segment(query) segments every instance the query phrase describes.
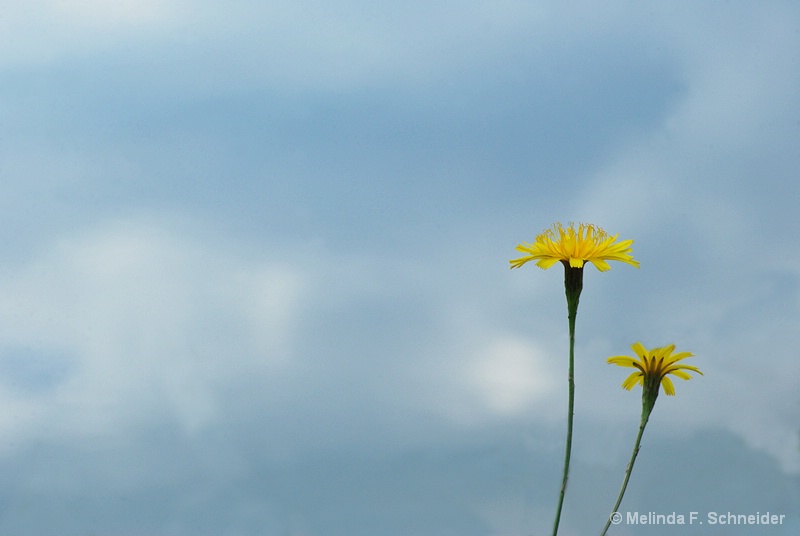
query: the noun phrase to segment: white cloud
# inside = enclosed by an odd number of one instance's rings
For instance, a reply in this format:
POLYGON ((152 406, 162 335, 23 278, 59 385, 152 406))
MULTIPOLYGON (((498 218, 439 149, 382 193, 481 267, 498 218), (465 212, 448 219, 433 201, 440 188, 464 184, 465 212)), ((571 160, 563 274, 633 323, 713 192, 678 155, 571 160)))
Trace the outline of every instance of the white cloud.
POLYGON ((356 1, 332 3, 315 0, 255 2, 244 0, 227 2, 171 0, 166 1, 144 0, 40 0, 7 6, 0 24, 4 37, 0 44, 0 65, 40 64, 76 56, 103 57, 111 50, 140 50, 149 55, 153 70, 170 79, 204 80, 214 86, 230 89, 268 84, 272 87, 316 87, 340 89, 387 83, 414 86, 440 80, 443 76, 515 48, 513 40, 530 35, 528 24, 543 20, 541 7, 513 0, 488 4, 477 2, 420 2, 397 4, 356 1))
POLYGON ((217 45, 212 54, 224 54, 225 62, 219 66, 229 75, 221 84, 238 84, 243 82, 282 88, 310 87, 340 90, 391 83, 401 87, 426 84, 488 57, 507 47, 510 35, 523 35, 526 22, 539 17, 539 9, 523 2, 508 1, 489 4, 473 2, 417 2, 398 4, 355 1, 334 3, 315 0, 306 0, 299 2, 280 1, 265 3, 241 2, 210 7, 199 21, 200 32, 217 45))
MULTIPOLYGON (((797 219, 784 209, 795 182, 796 156, 784 147, 796 137, 798 66, 797 6, 785 3, 772 3, 747 11, 701 8, 703 17, 674 12, 671 6, 653 37, 671 50, 686 89, 661 123, 635 141, 616 148, 580 198, 577 212, 634 241, 634 250, 645 256, 639 281, 652 281, 647 295, 619 295, 620 302, 642 312, 626 320, 641 330, 677 338, 698 355, 695 364, 706 373, 669 400, 670 411, 659 411, 658 418, 678 429, 723 426, 744 438, 747 443, 774 456, 788 472, 800 471, 800 457, 797 451, 798 411, 796 362, 784 349, 797 346, 796 326, 798 275, 790 260, 796 256, 797 219), (772 280, 783 289, 771 291, 772 280)), ((632 339, 649 336, 637 333, 632 339)))
POLYGON ((49 389, 34 394, 24 393, 7 384, 0 391, 4 403, 0 426, 38 433, 102 436, 119 429, 158 419, 177 420, 188 432, 217 420, 220 391, 242 378, 277 373, 291 356, 293 323, 303 285, 301 274, 287 265, 240 258, 194 237, 170 230, 169 226, 138 221, 108 222, 96 230, 64 238, 23 267, 6 270, 0 280, 0 297, 3 303, 0 345, 13 348, 34 347, 70 363, 65 377, 49 389))
MULTIPOLYGON (((652 16, 659 20, 643 26, 653 31, 649 43, 664 48, 682 89, 660 122, 630 142, 617 147, 606 156, 606 164, 595 172, 590 186, 581 197, 578 213, 623 227, 643 229, 664 224, 664 220, 682 215, 704 215, 710 223, 745 224, 741 218, 749 216, 752 199, 743 200, 739 192, 752 181, 763 181, 766 187, 758 192, 759 198, 769 194, 765 184, 790 181, 788 176, 775 176, 775 170, 765 171, 763 162, 784 163, 783 170, 790 175, 796 167, 796 159, 785 145, 795 137, 799 110, 794 89, 800 82, 800 60, 794 52, 800 45, 796 24, 800 13, 794 4, 772 3, 764 6, 740 6, 745 10, 725 10, 709 4, 686 6, 662 6, 650 15, 639 13, 643 21, 652 16), (714 211, 719 212, 732 196, 740 205, 724 207, 730 217, 715 220, 714 211), (748 174, 771 173, 761 178, 748 174)), ((704 220, 698 228, 706 228, 704 220)))
POLYGON ((515 415, 529 408, 531 404, 552 392, 556 383, 551 372, 546 364, 542 351, 529 342, 513 338, 501 337, 490 342, 474 362, 468 366, 468 376, 489 410, 500 415, 515 415))
POLYGON ((176 1, 151 0, 44 0, 40 2, 43 10, 50 12, 68 25, 76 24, 99 28, 121 25, 133 25, 151 23, 161 20, 170 14, 171 9, 176 5, 176 1))
POLYGON ((417 397, 417 401, 446 421, 458 427, 484 426, 488 423, 532 417, 547 422, 554 420, 554 412, 560 401, 553 401, 554 389, 562 383, 557 381, 546 352, 530 340, 506 334, 493 333, 486 322, 466 326, 456 321, 462 327, 456 335, 442 333, 437 345, 447 348, 446 352, 430 352, 438 358, 425 365, 425 375, 412 379, 417 397))
POLYGON ((184 0, 32 0, 28 2, 8 2, 4 4, 3 15, 0 20, 0 66, 47 63, 76 53, 97 52, 107 49, 109 45, 143 38, 176 26, 184 0))
POLYGON ((681 50, 689 91, 683 104, 667 122, 668 131, 678 136, 687 150, 701 150, 706 156, 745 150, 752 156, 752 151, 768 147, 768 140, 781 132, 788 110, 797 110, 795 95, 791 89, 798 84, 800 62, 794 52, 800 45, 800 37, 796 30, 796 21, 800 13, 795 6, 786 4, 781 8, 758 9, 748 17, 731 17, 729 13, 708 24, 681 35, 685 49, 681 50))

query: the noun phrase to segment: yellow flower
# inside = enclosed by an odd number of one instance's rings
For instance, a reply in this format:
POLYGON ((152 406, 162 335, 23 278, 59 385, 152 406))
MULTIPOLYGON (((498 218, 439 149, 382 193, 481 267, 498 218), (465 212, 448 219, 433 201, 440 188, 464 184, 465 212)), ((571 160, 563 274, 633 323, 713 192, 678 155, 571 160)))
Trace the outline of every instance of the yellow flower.
POLYGON ((547 269, 559 261, 572 268, 582 268, 585 262, 591 262, 599 271, 607 271, 611 267, 606 261, 611 260, 624 262, 639 268, 639 262, 633 259, 631 252, 632 239, 616 243, 618 235, 610 236, 602 229, 592 224, 579 224, 576 231, 573 222, 565 229, 559 222, 536 237, 534 244, 521 243, 515 249, 528 255, 509 261, 512 268, 517 268, 534 259, 540 268, 547 269))
POLYGON ((692 378, 686 371, 691 371, 703 375, 696 367, 677 363, 680 361, 694 355, 689 352, 672 353, 675 348, 674 344, 659 348, 646 349, 641 342, 636 342, 630 346, 638 357, 620 356, 608 357, 608 363, 638 369, 623 382, 622 387, 629 391, 637 384, 643 385, 646 395, 652 395, 657 396, 659 385, 663 385, 666 395, 675 396, 673 382, 666 376, 670 374, 687 381, 692 378))

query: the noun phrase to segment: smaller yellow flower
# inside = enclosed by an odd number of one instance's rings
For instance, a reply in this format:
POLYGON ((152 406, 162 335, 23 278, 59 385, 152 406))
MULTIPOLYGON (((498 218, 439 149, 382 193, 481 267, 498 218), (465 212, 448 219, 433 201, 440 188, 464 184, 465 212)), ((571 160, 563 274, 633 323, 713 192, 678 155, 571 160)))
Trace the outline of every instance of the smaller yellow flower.
POLYGON ((610 270, 609 260, 624 262, 639 268, 639 262, 633 259, 631 252, 632 239, 616 243, 618 235, 610 236, 602 229, 592 224, 579 224, 576 231, 573 222, 565 229, 559 222, 536 237, 535 243, 521 243, 515 249, 529 255, 509 261, 512 268, 517 268, 534 259, 540 268, 547 269, 559 261, 572 268, 582 268, 585 262, 591 262, 600 271, 610 270))
POLYGON ((605 536, 613 522, 627 488, 628 482, 641 445, 641 440, 662 385, 667 395, 674 396, 675 392, 671 379, 666 376, 670 374, 687 381, 693 377, 685 371, 691 371, 703 375, 696 367, 677 363, 682 360, 692 356, 690 352, 673 353, 675 344, 649 350, 640 342, 636 342, 630 346, 637 357, 621 356, 615 356, 608 358, 608 363, 638 369, 623 382, 622 387, 628 390, 632 389, 634 385, 639 384, 643 386, 642 395, 642 414, 638 433, 633 450, 616 503, 611 510, 614 515, 609 517, 600 536, 605 536))
POLYGON ((637 356, 636 358, 627 356, 616 356, 608 358, 608 363, 638 369, 634 372, 623 382, 622 387, 629 391, 637 384, 643 385, 645 391, 654 391, 650 394, 657 396, 659 385, 663 385, 665 393, 670 396, 674 396, 675 392, 672 380, 666 376, 670 374, 687 381, 692 378, 686 371, 691 371, 703 375, 699 369, 693 366, 676 363, 694 355, 689 352, 672 353, 675 348, 674 344, 659 348, 646 349, 641 342, 636 342, 630 346, 637 356))

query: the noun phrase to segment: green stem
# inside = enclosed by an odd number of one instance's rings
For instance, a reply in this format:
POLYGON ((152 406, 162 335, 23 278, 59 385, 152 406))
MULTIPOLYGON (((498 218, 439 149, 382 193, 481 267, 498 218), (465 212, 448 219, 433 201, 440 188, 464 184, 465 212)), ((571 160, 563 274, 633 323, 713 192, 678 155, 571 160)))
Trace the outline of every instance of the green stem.
POLYGON ((618 510, 626 490, 633 467, 639 451, 642 437, 655 401, 655 397, 650 400, 644 400, 641 420, 638 432, 634 446, 631 458, 626 469, 624 479, 616 502, 609 515, 603 530, 600 536, 605 536, 612 522, 612 516, 617 515, 618 510))
POLYGON ((575 386, 574 381, 574 361, 575 325, 580 294, 582 290, 583 268, 572 268, 565 262, 565 289, 568 308, 569 336, 570 340, 569 347, 568 394, 568 406, 567 429, 563 474, 552 534, 557 536, 568 479, 571 453, 573 431, 574 401, 575 386))

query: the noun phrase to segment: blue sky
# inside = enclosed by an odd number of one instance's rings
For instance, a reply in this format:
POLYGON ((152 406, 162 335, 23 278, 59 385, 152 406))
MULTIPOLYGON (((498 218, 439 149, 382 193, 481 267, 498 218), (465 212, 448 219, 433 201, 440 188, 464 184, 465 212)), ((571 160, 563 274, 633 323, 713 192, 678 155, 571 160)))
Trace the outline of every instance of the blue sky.
MULTIPOLYGON (((19 535, 537 536, 550 530, 560 478, 566 410, 566 312, 560 268, 508 270, 516 243, 532 239, 554 221, 593 222, 633 243, 641 269, 619 264, 606 274, 587 267, 578 320, 575 452, 561 535, 599 534, 620 483, 638 425, 640 394, 620 389, 625 371, 605 364, 605 357, 627 353, 633 341, 691 351, 705 376, 676 384, 677 396, 658 399, 622 511, 772 513, 787 515, 784 525, 760 529, 764 535, 795 535, 800 527, 800 296, 800 185, 800 7, 794 2, 522 2, 207 1, 201 0, 34 0, 8 3, 0 17, 0 371, 0 533, 19 535)), ((621 527, 615 534, 752 534, 747 527, 621 527)))

